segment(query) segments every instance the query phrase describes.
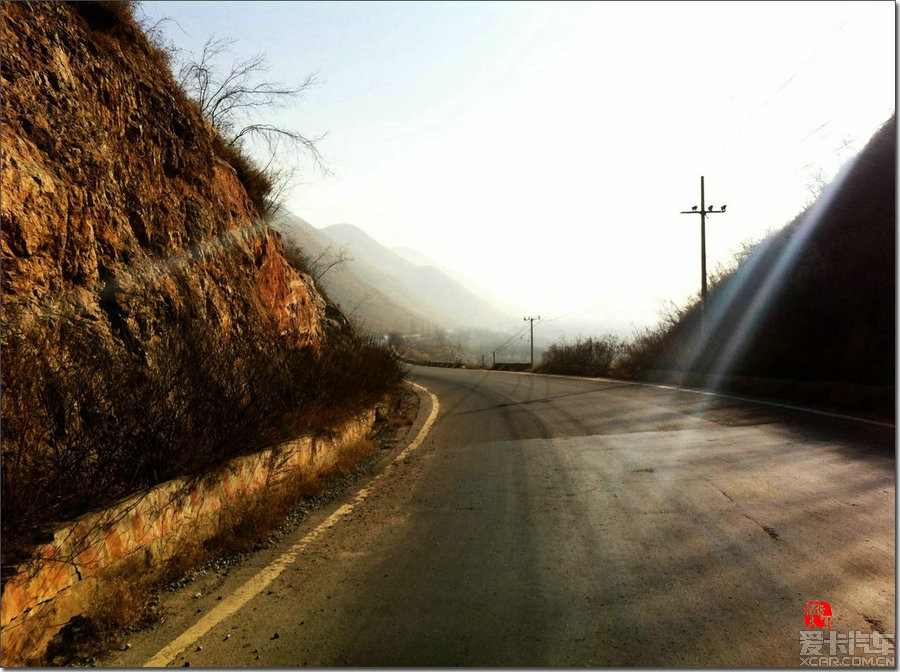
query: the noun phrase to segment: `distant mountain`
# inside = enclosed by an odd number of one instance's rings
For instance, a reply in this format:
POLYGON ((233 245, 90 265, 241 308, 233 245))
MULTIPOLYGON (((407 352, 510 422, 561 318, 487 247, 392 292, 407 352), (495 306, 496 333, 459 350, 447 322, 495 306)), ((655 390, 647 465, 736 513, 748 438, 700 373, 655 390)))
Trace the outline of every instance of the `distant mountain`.
POLYGON ((342 254, 348 258, 324 272, 318 283, 341 308, 348 317, 359 323, 368 331, 385 333, 395 331, 402 334, 429 333, 442 329, 478 328, 500 330, 509 324, 510 318, 440 270, 429 266, 419 266, 385 247, 353 225, 338 225, 319 230, 293 213, 283 213, 273 224, 288 248, 296 250, 321 271, 342 254))
POLYGON ((402 255, 383 246, 359 228, 348 224, 338 224, 321 230, 347 249, 354 258, 366 262, 380 271, 391 276, 402 284, 410 296, 425 303, 446 316, 446 325, 453 328, 479 328, 499 331, 506 328, 514 320, 499 309, 441 269, 431 265, 419 265, 409 259, 428 261, 426 257, 417 252, 406 250, 402 255))
POLYGON ((438 267, 440 266, 425 255, 413 249, 404 247, 394 247, 390 250, 395 254, 415 265, 420 266, 433 266, 438 267))
POLYGON ((492 294, 489 290, 465 275, 436 262, 420 252, 406 247, 392 247, 391 251, 417 266, 431 266, 439 270, 451 278, 471 292, 472 292, 488 303, 497 306, 501 305, 503 302, 492 294))
POLYGON ((272 225, 280 232, 286 247, 298 253, 324 272, 317 283, 333 301, 339 305, 346 316, 368 331, 376 333, 400 332, 405 333, 431 332, 442 324, 446 316, 409 296, 401 283, 362 260, 351 258, 326 270, 327 265, 336 260, 343 250, 342 245, 304 220, 291 213, 282 213, 272 225))

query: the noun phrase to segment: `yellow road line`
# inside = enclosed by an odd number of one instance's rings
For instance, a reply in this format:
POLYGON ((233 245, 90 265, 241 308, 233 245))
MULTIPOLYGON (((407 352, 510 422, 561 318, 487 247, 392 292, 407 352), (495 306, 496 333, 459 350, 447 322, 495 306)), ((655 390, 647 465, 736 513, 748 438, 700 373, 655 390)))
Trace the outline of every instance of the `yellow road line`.
MULTIPOLYGON (((325 531, 353 511, 355 505, 365 500, 371 491, 373 485, 385 475, 382 471, 364 488, 358 492, 352 503, 345 504, 336 510, 323 522, 270 564, 221 601, 192 626, 143 664, 143 667, 163 667, 173 661, 178 654, 192 645, 216 625, 233 615, 248 602, 268 587, 282 572, 285 568, 295 561, 299 554, 325 531)), ((439 403, 437 397, 425 387, 410 381, 413 386, 428 394, 431 400, 431 411, 428 418, 414 439, 394 460, 392 464, 404 458, 421 445, 435 421, 439 412, 439 403)))

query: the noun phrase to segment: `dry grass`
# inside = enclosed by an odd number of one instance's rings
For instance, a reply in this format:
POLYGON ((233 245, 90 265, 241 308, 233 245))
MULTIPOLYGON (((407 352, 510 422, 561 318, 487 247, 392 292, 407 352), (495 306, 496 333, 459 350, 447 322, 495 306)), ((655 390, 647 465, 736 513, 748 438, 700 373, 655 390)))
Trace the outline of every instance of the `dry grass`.
POLYGON ((211 473, 235 456, 256 453, 304 434, 327 433, 331 428, 373 404, 402 381, 401 367, 383 346, 347 331, 329 334, 321 354, 288 346, 265 317, 245 320, 241 335, 225 336, 212 324, 185 319, 155 350, 144 353, 153 366, 142 366, 140 358, 89 321, 57 317, 55 333, 46 333, 7 310, 3 333, 2 410, 4 424, 2 490, 3 565, 11 570, 61 522, 106 506, 171 478, 211 473))
POLYGON ((304 502, 320 497, 328 487, 329 481, 346 476, 375 450, 375 442, 362 439, 341 450, 335 463, 326 471, 312 476, 298 472, 290 473, 254 496, 226 506, 220 511, 213 535, 205 540, 182 539, 174 553, 162 566, 148 567, 142 554, 136 554, 116 569, 105 574, 92 595, 90 606, 86 613, 72 620, 53 640, 47 650, 45 663, 55 665, 87 663, 104 652, 124 645, 126 632, 132 628, 150 625, 156 620, 154 596, 165 587, 182 580, 192 572, 218 558, 228 558, 257 550, 267 545, 289 517, 304 502))
MULTIPOLYGON (((156 28, 150 27, 150 35, 135 17, 136 2, 117 0, 91 0, 69 3, 84 21, 92 33, 93 42, 114 53, 119 45, 132 49, 141 49, 152 63, 169 77, 174 47, 159 42, 156 28)), ((273 206, 269 199, 274 187, 272 174, 258 166, 256 162, 238 147, 225 141, 217 131, 213 137, 213 152, 233 167, 258 213, 265 215, 273 206)))
POLYGON ((406 416, 396 416, 386 419, 384 426, 384 430, 392 430, 404 427, 409 426, 414 422, 415 418, 406 416))
POLYGON ((342 451, 334 465, 321 476, 326 479, 337 476, 342 477, 350 473, 358 463, 370 455, 375 448, 374 442, 367 439, 362 439, 349 446, 346 450, 342 451))
POLYGON ((548 347, 544 353, 542 363, 536 370, 542 372, 570 375, 595 376, 605 376, 609 374, 611 368, 620 357, 623 350, 623 345, 616 337, 607 335, 601 338, 578 338, 574 343, 569 343, 564 339, 548 347))
POLYGON ((214 558, 232 556, 262 548, 271 536, 295 510, 299 504, 321 496, 326 491, 330 480, 346 476, 354 470, 358 464, 373 452, 375 445, 371 440, 363 439, 341 449, 334 464, 325 471, 312 475, 298 471, 292 472, 271 483, 262 491, 251 498, 223 507, 218 516, 215 533, 201 544, 185 544, 178 554, 167 562, 161 581, 168 584, 179 579, 195 568, 214 558))
POLYGON ((88 615, 97 623, 101 633, 105 632, 109 636, 136 622, 142 613, 147 602, 152 596, 152 584, 144 580, 149 570, 141 557, 135 556, 122 566, 106 576, 98 586, 93 597, 88 615))
MULTIPOLYGON (((101 588, 94 594, 90 611, 74 619, 48 650, 49 656, 44 662, 59 665, 86 663, 110 649, 124 646, 126 633, 133 628, 151 625, 157 618, 158 593, 165 588, 184 582, 195 570, 220 559, 230 565, 229 559, 268 545, 298 511, 319 505, 324 495, 334 496, 346 485, 345 478, 371 457, 379 444, 365 437, 341 450, 334 464, 323 472, 314 475, 292 472, 272 483, 253 497, 225 507, 218 516, 214 533, 204 542, 185 538, 164 565, 150 569, 139 555, 116 571, 106 575, 101 588)), ((379 440, 394 441, 398 430, 414 423, 414 403, 396 391, 389 406, 388 416, 377 423, 379 440)))
POLYGON ((129 0, 88 0, 68 3, 85 22, 92 33, 94 43, 114 52, 118 45, 125 45, 129 50, 142 49, 151 62, 163 72, 169 73, 173 55, 174 45, 165 46, 154 38, 161 36, 156 27, 150 27, 149 32, 138 20, 134 11, 139 3, 129 0))
POLYGON ((272 176, 258 166, 256 162, 234 145, 226 142, 220 135, 216 134, 213 141, 213 147, 216 154, 234 168, 241 183, 258 213, 267 214, 274 205, 267 200, 274 188, 272 176))
POLYGON ((90 607, 86 613, 73 618, 50 640, 42 660, 32 661, 30 665, 41 665, 64 666, 86 662, 105 651, 123 645, 123 628, 145 622, 149 613, 147 606, 152 597, 158 575, 147 571, 143 558, 135 555, 115 570, 107 572, 95 586, 91 598, 90 607))

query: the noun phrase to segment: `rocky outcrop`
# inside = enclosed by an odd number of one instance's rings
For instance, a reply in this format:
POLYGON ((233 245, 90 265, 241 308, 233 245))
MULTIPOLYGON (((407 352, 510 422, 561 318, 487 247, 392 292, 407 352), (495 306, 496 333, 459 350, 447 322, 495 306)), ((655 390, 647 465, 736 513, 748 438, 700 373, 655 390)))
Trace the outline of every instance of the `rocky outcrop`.
POLYGON ((7 580, 28 549, 45 541, 53 526, 154 483, 221 464, 243 450, 257 450, 291 437, 274 430, 297 404, 273 371, 297 381, 324 353, 326 303, 308 275, 286 260, 280 237, 262 220, 237 171, 245 169, 173 79, 164 53, 151 44, 133 18, 129 2, 2 3, 2 215, 3 427, 3 581, 7 580), (231 453, 215 454, 222 437, 233 437, 231 453), (185 446, 198 447, 198 455, 185 459, 185 446), (241 417, 243 435, 228 421, 241 417))
POLYGON ((109 338, 138 353, 167 331, 167 322, 179 315, 216 324, 227 334, 255 313, 272 317, 286 337, 315 348, 321 340, 324 305, 308 278, 286 263, 279 238, 268 227, 260 225, 255 209, 230 164, 218 155, 215 133, 175 83, 166 66, 165 56, 148 42, 123 7, 111 3, 3 3, 2 291, 4 320, 39 320, 50 313, 99 322, 109 338))

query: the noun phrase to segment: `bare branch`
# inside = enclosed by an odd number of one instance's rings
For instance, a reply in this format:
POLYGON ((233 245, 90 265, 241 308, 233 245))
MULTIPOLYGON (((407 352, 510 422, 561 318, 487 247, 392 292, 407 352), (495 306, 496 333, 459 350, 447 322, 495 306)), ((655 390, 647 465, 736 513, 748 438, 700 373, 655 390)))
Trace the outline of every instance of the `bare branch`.
MULTIPOLYGON (((300 155, 309 157, 317 169, 326 175, 331 174, 317 145, 327 134, 309 136, 290 128, 283 127, 264 118, 266 110, 285 107, 298 101, 307 89, 318 84, 315 74, 308 74, 298 85, 288 85, 261 78, 269 69, 263 52, 242 60, 234 60, 228 68, 220 68, 218 64, 230 54, 236 42, 232 39, 210 37, 204 45, 198 57, 182 63, 177 76, 182 87, 198 105, 203 114, 231 147, 244 153, 251 146, 259 152, 264 146, 268 158, 262 161, 267 164, 263 171, 272 181, 274 186, 269 198, 280 197, 290 185, 297 173, 297 168, 278 168, 287 156, 294 160, 300 155), (292 153, 284 146, 285 142, 301 150, 299 155, 292 153)), ((274 201, 268 211, 276 207, 274 201)))
POLYGON ((277 145, 277 140, 284 139, 303 148, 321 171, 326 174, 330 173, 316 144, 328 135, 326 133, 314 138, 308 138, 298 132, 268 124, 249 124, 236 133, 229 144, 238 145, 243 138, 250 136, 256 136, 264 140, 272 152, 277 145))
POLYGON ((339 265, 352 260, 352 258, 349 254, 346 246, 342 246, 335 256, 332 252, 332 246, 329 246, 315 258, 308 261, 307 266, 315 284, 318 284, 328 271, 339 265), (331 258, 327 257, 332 254, 331 258))

